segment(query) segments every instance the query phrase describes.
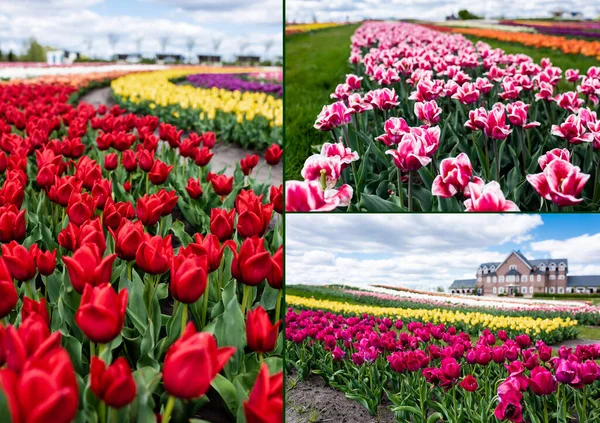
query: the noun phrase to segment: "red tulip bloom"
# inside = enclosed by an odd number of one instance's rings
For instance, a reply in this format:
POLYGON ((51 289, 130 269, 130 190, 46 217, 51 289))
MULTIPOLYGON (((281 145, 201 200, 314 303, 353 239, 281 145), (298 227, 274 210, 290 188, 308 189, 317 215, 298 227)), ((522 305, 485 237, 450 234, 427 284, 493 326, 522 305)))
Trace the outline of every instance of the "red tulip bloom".
POLYGON ((119 409, 129 404, 135 399, 137 391, 137 387, 133 377, 131 369, 127 361, 124 357, 117 358, 108 368, 102 359, 94 355, 91 360, 90 371, 90 387, 93 393, 107 405, 114 408, 119 409))
POLYGON ((208 261, 208 269, 209 273, 216 271, 220 266, 223 256, 225 248, 229 243, 225 242, 221 246, 219 238, 213 234, 208 234, 203 238, 201 234, 197 233, 195 236, 195 243, 203 248, 206 253, 208 261))
POLYGON ((135 154, 132 150, 126 150, 122 152, 121 162, 126 171, 130 173, 135 172, 137 169, 137 158, 135 154))
POLYGON ((210 222, 210 230, 212 234, 216 235, 219 241, 223 242, 229 239, 233 236, 234 227, 234 223, 236 211, 235 209, 230 210, 213 208, 211 209, 210 222))
POLYGON ((274 166, 280 163, 283 154, 283 150, 281 148, 278 144, 272 144, 265 152, 265 159, 268 164, 274 166))
POLYGON ((2 256, 8 270, 13 278, 21 282, 28 281, 34 277, 36 273, 36 269, 33 251, 34 248, 32 244, 29 250, 15 241, 12 241, 8 244, 2 244, 2 256))
POLYGON ((232 347, 217 348, 217 343, 213 335, 207 332, 196 332, 194 325, 190 322, 182 336, 168 350, 165 358, 163 370, 163 378, 165 390, 170 394, 181 399, 190 399, 197 398, 205 394, 208 390, 212 381, 222 369, 234 353, 236 349, 232 347))
POLYGON ((198 179, 190 178, 189 177, 187 185, 185 188, 189 195, 192 199, 197 199, 201 197, 203 192, 202 191, 202 187, 198 179))
POLYGON ((469 375, 465 376, 461 382, 459 384, 465 391, 472 392, 476 391, 478 388, 478 384, 476 378, 469 374, 469 375))
POLYGON ((528 381, 531 389, 536 395, 545 396, 555 393, 558 387, 558 383, 554 376, 550 371, 543 367, 535 367, 531 372, 530 377, 528 381))
POLYGON ((50 324, 50 320, 47 308, 47 304, 45 299, 43 296, 40 301, 36 301, 31 299, 27 297, 23 297, 23 306, 21 310, 22 317, 22 321, 24 321, 31 315, 36 315, 40 316, 45 323, 49 326, 50 324))
MULTIPOLYGON (((12 311, 18 302, 19 296, 14 285, 12 278, 5 264, 3 259, 0 258, 0 319, 4 318, 12 311)), ((1 367, 2 360, 0 360, 0 365, 1 367)))
POLYGON ((32 253, 35 259, 35 263, 39 273, 44 276, 49 276, 54 272, 56 264, 56 248, 52 252, 48 251, 43 251, 39 248, 37 244, 32 244, 32 253))
POLYGON ((31 314, 25 319, 24 319, 17 330, 14 326, 7 326, 6 331, 6 338, 4 343, 6 355, 6 364, 9 369, 16 372, 21 372, 28 359, 50 339, 50 330, 47 323, 42 316, 35 314, 31 314))
POLYGON ((132 219, 135 215, 135 210, 130 202, 121 202, 115 203, 112 198, 108 198, 103 211, 103 225, 108 228, 117 229, 123 219, 132 219))
POLYGON ((258 155, 255 154, 251 156, 247 153, 245 158, 241 159, 240 162, 241 169, 244 175, 250 175, 252 171, 256 166, 258 163, 259 159, 258 155))
POLYGON ((273 210, 273 204, 262 204, 263 195, 257 196, 250 190, 241 190, 236 199, 236 208, 238 212, 238 216, 237 229, 240 236, 245 238, 255 236, 263 236, 270 222, 273 210))
POLYGON ((102 171, 99 165, 95 161, 90 159, 88 156, 83 156, 79 161, 76 167, 76 171, 75 175, 78 180, 82 181, 84 188, 91 190, 95 181, 102 178, 102 171))
POLYGON ((128 297, 128 292, 125 288, 117 294, 109 283, 104 283, 98 286, 86 285, 82 296, 80 305, 75 317, 76 322, 87 338, 96 343, 108 343, 118 336, 123 328, 128 297))
POLYGON ((172 211, 177 204, 179 198, 176 194, 176 190, 168 191, 163 188, 158 191, 156 195, 161 201, 163 205, 162 211, 161 215, 164 217, 172 213, 172 211))
POLYGON ((131 183, 130 181, 126 181, 123 185, 123 189, 127 192, 130 192, 131 190, 131 183))
POLYGON ((25 215, 26 210, 19 211, 17 207, 9 203, 1 207, 0 208, 0 242, 6 243, 14 240, 21 242, 25 237, 26 226, 25 215))
POLYGON ((208 148, 213 148, 216 143, 216 136, 214 132, 208 132, 208 131, 203 133, 201 137, 202 141, 202 145, 208 148))
POLYGON ((274 375, 270 376, 268 366, 263 363, 247 401, 244 401, 244 413, 247 423, 283 423, 283 373, 280 372, 274 375))
POLYGON ((86 285, 90 285, 93 287, 99 286, 106 283, 110 283, 112 272, 112 266, 117 254, 112 254, 103 258, 98 247, 94 244, 87 244, 82 246, 74 253, 72 257, 64 256, 62 259, 68 272, 71 283, 73 287, 78 293, 82 294, 86 285))
POLYGON ((258 306, 258 307, 248 312, 246 323, 246 331, 248 347, 253 351, 263 353, 267 353, 273 351, 275 348, 279 331, 280 321, 273 325, 270 320, 268 313, 264 310, 262 306, 258 306))
POLYGON ((234 177, 228 177, 225 175, 213 175, 210 181, 213 188, 216 194, 222 196, 226 196, 230 194, 233 188, 234 177))
POLYGON ((106 154, 104 158, 104 168, 109 171, 115 170, 117 168, 118 164, 118 157, 116 153, 109 153, 111 154, 106 154))
POLYGON ((271 271, 271 256, 264 246, 264 239, 256 237, 248 238, 241 245, 239 253, 233 249, 234 257, 231 267, 232 276, 238 281, 246 285, 253 286, 260 285, 271 271))
POLYGON ((145 172, 149 172, 152 168, 154 163, 154 152, 143 148, 138 150, 137 155, 138 160, 140 168, 145 172))
POLYGON ((270 286, 275 289, 282 289, 283 283, 283 246, 280 246, 276 252, 271 259, 271 270, 267 276, 267 280, 270 286))
POLYGON ((169 289, 172 296, 178 301, 188 304, 194 303, 205 293, 207 285, 208 269, 208 261, 206 255, 191 255, 185 256, 180 254, 171 257, 170 270, 170 280, 169 289))
POLYGON ((112 147, 114 144, 115 136, 111 133, 102 133, 97 136, 96 141, 97 146, 100 151, 105 151, 112 147))
POLYGON ((156 224, 160 219, 162 215, 163 209, 163 203, 159 197, 155 195, 146 195, 138 198, 136 205, 136 210, 138 219, 146 226, 152 226, 156 224))
POLYGON ((132 221, 123 218, 119 226, 116 230, 108 229, 115 241, 115 252, 120 259, 130 261, 135 260, 136 253, 140 245, 145 239, 144 228, 141 221, 132 222, 132 221))
POLYGON ((97 202, 97 206, 96 206, 99 210, 103 210, 107 200, 112 198, 112 181, 108 179, 100 179, 95 182, 91 192, 92 196, 97 202))
POLYGON ((85 222, 93 217, 96 208, 99 200, 93 198, 89 193, 72 193, 66 211, 70 221, 74 224, 80 226, 85 222))
POLYGON ((53 202, 58 204, 64 207, 67 207, 70 197, 72 193, 80 193, 84 183, 73 176, 67 176, 60 178, 56 175, 54 183, 50 189, 48 193, 49 199, 53 202))
POLYGON ((282 214, 283 208, 283 184, 280 184, 278 188, 274 185, 270 187, 270 191, 269 198, 275 212, 282 214))
POLYGON ((160 235, 152 237, 148 234, 145 234, 145 239, 140 245, 136 253, 136 263, 144 272, 155 275, 164 273, 169 269, 170 259, 173 254, 171 235, 169 235, 163 239, 160 235))
POLYGON ((125 132, 120 131, 115 133, 115 140, 114 145, 115 149, 124 153, 132 150, 128 150, 133 144, 136 140, 136 136, 132 134, 125 133, 125 132))
POLYGON ((202 148, 197 150, 195 158, 195 162, 197 166, 203 167, 207 165, 211 160, 214 155, 207 146, 202 148))
POLYGON ((152 169, 148 174, 149 180, 155 185, 159 185, 164 183, 168 178, 169 174, 173 167, 174 166, 168 166, 163 162, 159 160, 156 160, 153 165, 152 169))

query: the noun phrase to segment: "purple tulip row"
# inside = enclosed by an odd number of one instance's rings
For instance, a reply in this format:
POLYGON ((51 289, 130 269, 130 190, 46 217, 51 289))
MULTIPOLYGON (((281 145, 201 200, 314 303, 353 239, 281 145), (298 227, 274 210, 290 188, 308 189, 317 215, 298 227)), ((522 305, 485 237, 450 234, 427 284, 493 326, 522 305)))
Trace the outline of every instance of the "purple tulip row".
POLYGON ((193 85, 197 87, 226 89, 231 91, 252 92, 261 92, 277 96, 282 96, 283 92, 282 84, 266 82, 244 79, 244 74, 195 74, 187 76, 187 80, 193 85))

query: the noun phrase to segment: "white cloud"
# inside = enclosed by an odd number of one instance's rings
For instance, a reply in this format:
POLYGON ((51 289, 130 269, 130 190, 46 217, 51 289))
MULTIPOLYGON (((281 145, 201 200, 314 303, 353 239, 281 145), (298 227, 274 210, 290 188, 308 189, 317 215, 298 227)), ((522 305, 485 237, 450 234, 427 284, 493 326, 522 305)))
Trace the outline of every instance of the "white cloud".
POLYGON ((550 258, 567 258, 569 261, 569 274, 600 274, 600 265, 595 263, 600 263, 600 233, 595 234, 585 234, 563 240, 555 239, 550 239, 531 243, 531 249, 537 253, 541 253, 550 258))

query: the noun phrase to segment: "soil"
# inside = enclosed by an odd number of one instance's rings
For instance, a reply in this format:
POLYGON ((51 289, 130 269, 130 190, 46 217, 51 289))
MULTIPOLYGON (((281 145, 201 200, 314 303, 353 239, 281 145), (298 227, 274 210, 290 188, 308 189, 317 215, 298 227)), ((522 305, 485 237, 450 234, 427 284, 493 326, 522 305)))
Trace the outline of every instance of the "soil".
POLYGON ((295 383, 297 376, 293 374, 286 376, 286 396, 285 419, 286 423, 324 423, 328 422, 341 423, 390 423, 395 422, 393 413, 385 404, 379 407, 377 416, 370 415, 366 409, 356 401, 346 398, 345 394, 326 385, 325 381, 320 377, 311 375, 305 381, 299 380, 295 383))
MULTIPOLYGON (((237 163, 248 154, 257 154, 262 158, 261 163, 264 163, 264 156, 262 153, 244 149, 236 145, 225 142, 217 142, 213 149, 214 156, 211 162, 213 170, 219 170, 225 168, 225 173, 230 176, 233 175, 234 170, 237 163)), ((111 107, 116 104, 111 95, 110 87, 93 89, 81 97, 80 101, 89 103, 96 107, 101 104, 111 107)), ((279 186, 283 180, 283 164, 272 167, 271 181, 271 185, 279 186)), ((253 173, 252 176, 262 183, 267 181, 269 166, 265 165, 261 168, 260 164, 254 171, 261 170, 258 174, 253 173)))

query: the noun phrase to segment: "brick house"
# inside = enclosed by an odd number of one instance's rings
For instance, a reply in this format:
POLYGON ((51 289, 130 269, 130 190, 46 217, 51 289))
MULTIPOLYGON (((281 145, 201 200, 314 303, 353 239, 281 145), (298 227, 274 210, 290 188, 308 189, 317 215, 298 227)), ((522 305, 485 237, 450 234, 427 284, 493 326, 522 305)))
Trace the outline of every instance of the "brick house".
POLYGON ((518 294, 530 297, 535 293, 561 294, 570 293, 595 293, 600 292, 600 276, 568 276, 568 262, 567 258, 551 259, 541 259, 529 260, 519 251, 512 251, 505 260, 499 263, 483 263, 479 265, 476 274, 476 279, 455 280, 450 287, 450 292, 456 294, 472 294, 490 296, 496 296, 500 295, 513 296, 518 294))

